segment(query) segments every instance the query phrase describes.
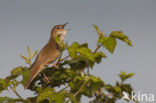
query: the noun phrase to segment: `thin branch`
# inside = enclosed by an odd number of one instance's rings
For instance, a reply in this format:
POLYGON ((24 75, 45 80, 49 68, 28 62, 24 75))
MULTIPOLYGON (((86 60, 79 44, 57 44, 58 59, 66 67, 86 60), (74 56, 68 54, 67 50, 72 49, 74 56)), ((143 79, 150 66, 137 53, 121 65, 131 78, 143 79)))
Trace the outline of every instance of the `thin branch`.
POLYGON ((74 95, 75 96, 83 89, 87 82, 87 80, 85 80, 81 87, 79 89, 74 95))
POLYGON ((56 64, 56 65, 63 61, 69 57, 71 57, 69 55, 65 57, 62 59, 61 59, 63 52, 61 52, 60 56, 56 64))
POLYGON ((11 90, 21 99, 23 99, 17 92, 14 88, 10 86, 11 90))
MULTIPOLYGON (((99 50, 97 49, 101 49, 99 48, 103 45, 101 44, 102 45, 98 45, 94 51, 93 54, 94 54, 99 50)), ((82 73, 87 66, 88 68, 89 63, 86 63, 84 67, 83 67, 81 71, 82 73)))
POLYGON ((81 72, 83 72, 86 67, 88 67, 89 64, 87 62, 83 68, 82 68, 81 72))
POLYGON ((68 58, 69 57, 71 57, 69 55, 60 60, 60 62, 61 62, 68 58))
POLYGON ((57 65, 58 65, 62 56, 63 52, 61 52, 61 53, 56 64, 57 65))
POLYGON ((69 85, 61 89, 58 93, 59 93, 68 88, 69 86, 69 85))
POLYGON ((70 99, 65 102, 66 103, 67 103, 71 100, 70 99))
POLYGON ((97 95, 109 97, 112 96, 110 97, 114 98, 114 94, 112 93, 105 94, 101 92, 97 91, 93 92, 97 95))
POLYGON ((103 44, 99 45, 98 45, 96 49, 95 49, 93 53, 95 54, 97 51, 102 45, 103 44))

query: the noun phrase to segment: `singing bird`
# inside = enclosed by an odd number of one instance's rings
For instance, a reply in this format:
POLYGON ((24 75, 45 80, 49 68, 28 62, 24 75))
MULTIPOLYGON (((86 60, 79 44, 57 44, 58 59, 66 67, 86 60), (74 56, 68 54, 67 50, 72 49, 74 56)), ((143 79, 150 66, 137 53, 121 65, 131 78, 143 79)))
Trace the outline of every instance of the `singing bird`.
POLYGON ((64 29, 65 25, 69 24, 67 23, 66 23, 62 25, 57 25, 52 28, 51 33, 50 39, 47 44, 43 47, 36 58, 35 62, 32 64, 30 68, 31 68, 29 75, 29 78, 27 83, 25 87, 26 90, 28 88, 30 84, 37 75, 48 65, 54 63, 55 60, 59 57, 60 53, 60 48, 58 44, 56 43, 55 38, 57 35, 60 41, 63 41, 66 34, 66 31, 69 29, 64 29))

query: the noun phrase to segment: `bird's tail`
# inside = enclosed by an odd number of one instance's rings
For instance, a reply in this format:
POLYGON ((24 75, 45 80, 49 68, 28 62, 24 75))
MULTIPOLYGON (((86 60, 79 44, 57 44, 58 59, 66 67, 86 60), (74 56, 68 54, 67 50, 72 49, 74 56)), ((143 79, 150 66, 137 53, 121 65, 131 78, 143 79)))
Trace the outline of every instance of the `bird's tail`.
POLYGON ((27 84, 26 84, 24 89, 27 89, 28 88, 30 84, 33 80, 39 73, 42 69, 41 70, 42 67, 36 64, 32 64, 31 68, 30 66, 31 69, 29 74, 29 78, 27 82, 27 84))

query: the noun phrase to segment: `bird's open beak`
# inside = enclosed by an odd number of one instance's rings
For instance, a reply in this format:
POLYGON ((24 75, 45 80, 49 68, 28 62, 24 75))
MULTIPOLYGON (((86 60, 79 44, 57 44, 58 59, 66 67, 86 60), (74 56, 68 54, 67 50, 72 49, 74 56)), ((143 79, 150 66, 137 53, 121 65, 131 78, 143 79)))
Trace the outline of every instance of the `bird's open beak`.
POLYGON ((63 29, 67 24, 69 23, 65 23, 64 25, 63 23, 63 29))
MULTIPOLYGON (((67 24, 69 23, 65 23, 64 25, 63 23, 63 29, 67 24)), ((64 30, 66 30, 67 31, 72 29, 70 28, 68 28, 64 30)))

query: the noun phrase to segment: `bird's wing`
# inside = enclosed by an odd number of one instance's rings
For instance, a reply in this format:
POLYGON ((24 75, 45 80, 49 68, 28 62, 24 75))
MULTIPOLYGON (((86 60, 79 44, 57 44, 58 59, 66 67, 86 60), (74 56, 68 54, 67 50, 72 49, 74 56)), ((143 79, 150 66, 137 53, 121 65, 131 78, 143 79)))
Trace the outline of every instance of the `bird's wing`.
POLYGON ((45 46, 40 52, 37 57, 35 61, 37 64, 44 65, 54 62, 59 56, 60 55, 60 51, 58 49, 51 47, 52 48, 45 46))
POLYGON ((44 69, 45 65, 46 65, 53 62, 58 58, 60 54, 59 50, 52 46, 52 47, 48 45, 45 45, 39 53, 35 61, 31 67, 31 71, 30 72, 28 81, 25 87, 25 89, 27 89, 29 85, 36 76, 44 69))
POLYGON ((60 52, 56 47, 54 44, 55 43, 47 43, 41 50, 38 55, 35 61, 35 65, 36 64, 42 67, 43 67, 48 64, 51 63, 52 63, 59 57, 60 53, 60 52))

